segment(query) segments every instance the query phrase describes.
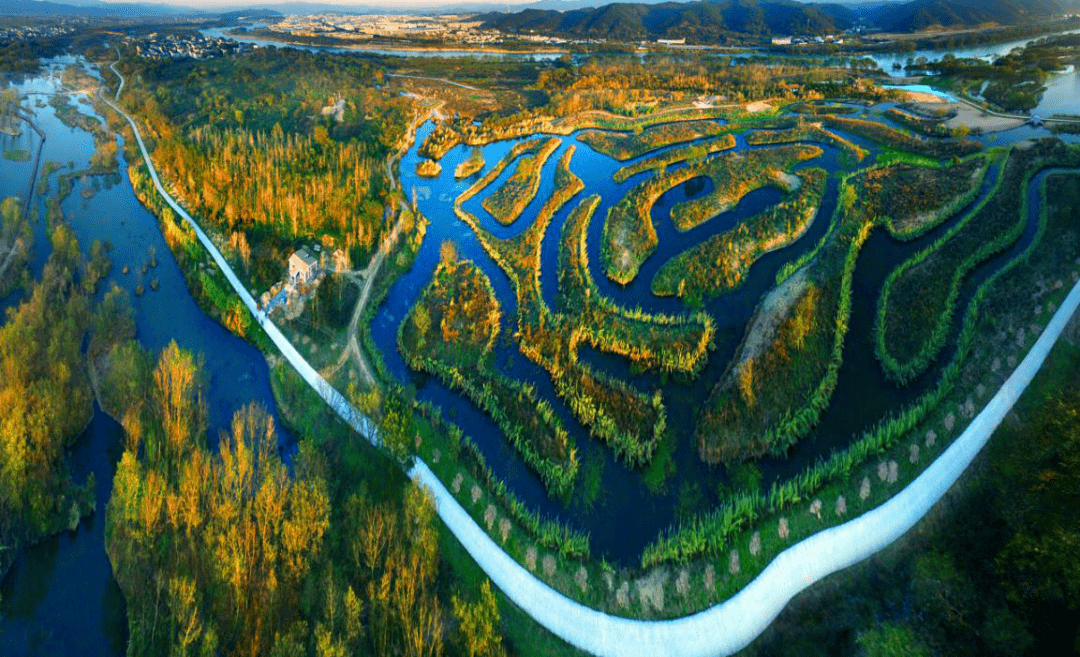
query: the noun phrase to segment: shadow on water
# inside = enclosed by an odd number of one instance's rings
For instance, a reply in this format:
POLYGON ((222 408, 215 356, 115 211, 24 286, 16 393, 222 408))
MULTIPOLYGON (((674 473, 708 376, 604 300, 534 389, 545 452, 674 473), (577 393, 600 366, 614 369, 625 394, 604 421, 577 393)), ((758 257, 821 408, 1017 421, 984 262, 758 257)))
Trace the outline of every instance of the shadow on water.
POLYGON ((0 654, 10 657, 48 654, 79 656, 123 655, 126 650, 127 638, 126 608, 122 592, 114 579, 104 543, 105 514, 116 465, 122 451, 123 429, 95 405, 93 417, 70 456, 75 481, 82 484, 92 473, 95 480, 95 509, 93 514, 83 519, 77 528, 47 539, 21 554, 0 588, 3 603, 0 609, 0 654))

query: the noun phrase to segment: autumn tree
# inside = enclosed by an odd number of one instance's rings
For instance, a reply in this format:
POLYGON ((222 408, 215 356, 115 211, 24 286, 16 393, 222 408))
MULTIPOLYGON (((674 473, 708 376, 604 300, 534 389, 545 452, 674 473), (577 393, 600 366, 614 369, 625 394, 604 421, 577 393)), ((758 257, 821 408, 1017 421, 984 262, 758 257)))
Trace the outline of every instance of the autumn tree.
POLYGON ((455 595, 452 599, 453 613, 459 624, 459 631, 469 657, 496 657, 505 654, 502 644, 500 629, 501 620, 496 598, 489 581, 485 581, 482 585, 478 601, 470 602, 455 595))

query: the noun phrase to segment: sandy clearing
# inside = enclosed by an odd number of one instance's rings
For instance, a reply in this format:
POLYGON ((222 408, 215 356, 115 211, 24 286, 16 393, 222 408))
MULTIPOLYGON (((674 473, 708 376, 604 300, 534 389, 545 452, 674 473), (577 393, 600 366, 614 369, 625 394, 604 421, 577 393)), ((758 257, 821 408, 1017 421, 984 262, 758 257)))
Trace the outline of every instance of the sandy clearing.
POLYGON ((924 92, 908 91, 904 91, 911 102, 915 102, 931 104, 947 104, 949 101, 935 94, 924 92))
POLYGON ((743 363, 756 357, 772 343, 775 334, 781 324, 785 320, 808 286, 809 282, 805 267, 799 270, 766 296, 752 319, 745 338, 735 361, 738 365, 733 367, 729 376, 733 378, 734 374, 743 363))
POLYGON ((771 105, 763 101, 756 101, 746 105, 746 111, 750 113, 758 113, 770 111, 773 107, 771 105))
POLYGON ((993 116, 966 104, 952 104, 957 113, 954 117, 945 123, 950 128, 955 128, 963 126, 983 132, 998 132, 1013 129, 1021 126, 1025 123, 1024 119, 993 116))

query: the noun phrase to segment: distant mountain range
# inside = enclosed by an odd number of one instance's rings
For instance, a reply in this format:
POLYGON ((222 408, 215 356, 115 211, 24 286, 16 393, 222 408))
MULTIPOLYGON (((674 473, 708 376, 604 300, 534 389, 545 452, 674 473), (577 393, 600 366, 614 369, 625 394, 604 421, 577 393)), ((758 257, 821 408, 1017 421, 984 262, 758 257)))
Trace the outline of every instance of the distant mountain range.
POLYGON ((168 5, 126 3, 121 4, 90 1, 61 3, 38 0, 0 0, 0 15, 23 16, 63 16, 78 15, 94 17, 130 17, 161 16, 191 13, 189 9, 168 5))
POLYGON ((549 34, 575 38, 595 38, 629 40, 668 38, 672 39, 687 38, 695 41, 710 42, 719 40, 726 34, 756 35, 821 34, 843 31, 856 23, 857 16, 851 8, 835 4, 807 4, 786 0, 705 0, 685 3, 667 2, 659 4, 619 3, 593 8, 564 11, 529 9, 513 13, 493 13, 481 17, 487 26, 507 32, 549 34))
POLYGON ((992 24, 1003 25, 1012 25, 1035 19, 1076 11, 1075 2, 1056 0, 915 0, 903 4, 884 7, 873 16, 874 24, 887 32, 912 32, 938 28, 961 28, 992 24))
POLYGON ((511 13, 493 13, 482 16, 488 26, 508 32, 546 34, 575 38, 596 38, 629 40, 686 38, 696 42, 715 42, 727 35, 761 36, 778 35, 818 35, 843 31, 860 22, 890 32, 907 33, 931 29, 954 29, 993 25, 1013 25, 1078 10, 1074 0, 915 0, 911 2, 859 6, 794 2, 790 0, 701 0, 687 3, 665 2, 660 4, 622 3, 563 11, 528 9, 511 13))
MULTIPOLYGON (((267 2, 240 8, 224 6, 218 10, 186 8, 176 4, 116 3, 97 0, 0 0, 0 15, 52 16, 77 14, 102 17, 168 16, 182 14, 221 15, 227 18, 271 18, 277 15, 338 12, 359 13, 430 13, 441 12, 478 13, 487 26, 511 33, 529 33, 578 38, 625 40, 686 38, 693 42, 718 43, 731 36, 756 37, 837 33, 859 24, 875 27, 887 32, 909 33, 926 30, 971 28, 986 25, 1013 25, 1080 10, 1080 0, 836 0, 829 2, 782 0, 700 0, 685 2, 647 0, 594 6, 604 0, 539 0, 525 4, 514 4, 513 0, 458 0, 456 4, 444 4, 455 0, 431 0, 430 7, 394 7, 393 0, 373 0, 370 5, 291 2, 267 2)), ((185 0, 166 0, 181 3, 185 0)))

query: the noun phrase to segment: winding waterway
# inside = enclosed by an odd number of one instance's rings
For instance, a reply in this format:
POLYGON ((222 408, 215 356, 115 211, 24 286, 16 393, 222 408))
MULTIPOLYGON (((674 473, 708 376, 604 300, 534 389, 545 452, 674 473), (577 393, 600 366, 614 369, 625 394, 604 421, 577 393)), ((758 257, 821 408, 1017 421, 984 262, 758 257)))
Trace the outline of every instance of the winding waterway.
MULTIPOLYGON (((491 280, 503 312, 503 335, 514 335, 517 305, 509 279, 482 249, 471 229, 454 216, 452 200, 496 164, 519 139, 484 146, 485 169, 468 180, 454 180, 453 171, 471 150, 460 145, 444 156, 441 176, 431 179, 417 177, 418 146, 433 128, 431 123, 420 126, 415 144, 402 159, 400 176, 406 193, 416 188, 419 208, 432 222, 414 267, 395 284, 372 324, 373 337, 392 375, 415 385, 420 399, 433 402, 477 442, 495 472, 530 505, 590 532, 594 552, 619 563, 634 564, 645 545, 680 516, 680 502, 709 505, 722 500, 718 485, 727 479, 724 469, 703 464, 690 437, 697 413, 729 362, 760 299, 771 289, 778 268, 813 246, 825 231, 836 205, 836 179, 833 175, 817 219, 804 237, 791 247, 766 255, 754 265, 744 286, 704 306, 717 323, 716 348, 701 376, 689 383, 633 372, 627 360, 583 348, 582 360, 645 391, 662 388, 674 437, 675 474, 658 490, 649 488, 641 474, 628 470, 578 424, 555 393, 549 375, 522 355, 510 340, 501 340, 493 362, 508 375, 534 384, 572 432, 584 461, 595 460, 603 463, 600 503, 594 507, 566 506, 547 497, 540 480, 521 463, 494 424, 469 402, 434 379, 408 371, 395 345, 398 326, 433 274, 441 241, 453 241, 462 257, 475 261, 491 280)), ((562 142, 546 164, 540 192, 519 220, 509 227, 501 226, 482 208, 481 200, 513 172, 511 166, 487 189, 464 205, 496 237, 507 238, 520 233, 532 222, 552 188, 554 168, 567 147, 577 148, 570 167, 587 184, 584 191, 556 215, 542 245, 541 285, 545 301, 555 309, 556 265, 562 224, 578 201, 593 193, 603 198, 590 227, 588 247, 592 275, 602 293, 625 307, 672 313, 688 311, 680 300, 653 296, 649 286, 654 273, 673 255, 776 204, 783 196, 771 187, 747 195, 736 208, 685 234, 676 231, 668 215, 675 203, 707 194, 710 188, 689 180, 662 197, 652 212, 660 245, 633 282, 624 287, 607 280, 600 263, 602 224, 608 208, 644 178, 640 175, 620 185, 611 181, 611 174, 623 164, 596 152, 574 135, 556 137, 562 142)), ((965 215, 966 209, 918 240, 901 243, 878 230, 860 256, 845 355, 834 400, 814 433, 799 443, 788 458, 761 460, 765 481, 794 474, 818 458, 849 443, 852 438, 927 389, 952 353, 947 349, 929 374, 905 389, 897 389, 882 376, 869 339, 880 288, 892 269, 940 236, 965 215)), ((837 150, 820 143, 826 155, 795 168, 822 167, 837 175, 844 168, 837 150)), ((963 287, 966 301, 975 283, 1005 261, 998 258, 978 269, 963 287)), ((991 170, 970 210, 996 183, 997 170, 991 170)), ((878 149, 864 139, 843 135, 874 153, 878 149)), ((740 135, 736 151, 751 149, 740 135)), ((873 165, 873 155, 859 166, 873 165)))
MULTIPOLYGON (((72 192, 62 205, 66 218, 87 254, 94 239, 111 242, 113 268, 102 289, 116 283, 131 293, 138 341, 155 353, 174 340, 182 347, 204 356, 210 436, 228 428, 233 411, 254 400, 276 413, 266 361, 255 347, 236 337, 202 312, 189 293, 183 276, 160 232, 155 218, 137 201, 123 165, 114 184, 106 189, 104 179, 76 180, 72 192), (141 273, 152 248, 158 265, 141 273), (81 196, 85 188, 101 187, 89 200, 81 196), (147 291, 138 298, 133 289, 142 282, 147 291), (158 290, 151 290, 150 280, 158 280, 158 290)), ((122 655, 126 649, 126 619, 122 594, 115 582, 104 547, 104 518, 116 464, 121 452, 121 427, 96 407, 93 419, 78 441, 71 458, 77 482, 93 473, 96 482, 94 515, 84 518, 75 532, 65 532, 25 551, 0 586, 0 655, 122 655)), ((84 168, 95 150, 92 135, 63 125, 50 105, 38 106, 36 99, 47 100, 61 88, 56 71, 15 85, 21 94, 29 94, 35 121, 47 133, 42 159, 84 168)), ((25 195, 28 170, 22 163, 0 162, 0 196, 25 195)), ((37 221, 31 269, 38 277, 49 252, 47 220, 37 221)), ((37 136, 28 131, 16 139, 21 147, 37 146, 37 136)), ((287 446, 295 442, 278 420, 279 434, 287 446)), ((44 196, 34 198, 40 216, 45 217, 44 196)), ((95 114, 91 108, 72 99, 82 112, 95 114)), ((53 173, 49 185, 55 194, 57 176, 53 173)))
MULTIPOLYGON (((603 463, 600 503, 591 508, 567 507, 547 497, 538 478, 523 465, 492 422, 469 402, 437 382, 409 371, 396 348, 396 327, 433 274, 441 241, 452 240, 464 257, 474 260, 490 277, 504 312, 503 335, 514 333, 515 301, 509 281, 481 248, 470 228, 457 220, 450 204, 475 178, 455 182, 452 171, 469 150, 458 146, 443 159, 443 174, 433 181, 415 176, 418 146, 434 126, 429 122, 420 127, 415 143, 402 159, 400 175, 404 190, 416 189, 419 206, 432 222, 414 267, 395 284, 371 327, 390 374, 416 384, 419 398, 436 403, 477 442, 494 470, 531 506, 591 532, 594 553, 622 563, 635 563, 643 546, 677 518, 680 497, 715 503, 725 471, 702 464, 689 437, 696 410, 728 363, 760 298, 771 288, 777 269, 814 245, 825 231, 836 204, 836 179, 831 179, 817 220, 797 244, 759 259, 742 288, 705 306, 718 323, 717 346, 704 373, 692 383, 677 383, 631 372, 625 360, 591 351, 582 353, 588 362, 646 389, 662 386, 669 406, 669 426, 679 427, 673 456, 677 472, 659 492, 647 487, 639 474, 626 469, 584 431, 555 396, 548 375, 522 356, 510 341, 500 341, 495 362, 510 375, 533 383, 571 429, 585 460, 603 463)), ((274 408, 265 361, 257 349, 233 336, 197 308, 151 214, 138 203, 123 167, 111 186, 94 179, 78 181, 62 207, 85 252, 95 238, 113 243, 110 280, 131 291, 139 341, 155 352, 172 340, 205 357, 211 434, 226 426, 232 412, 252 399, 274 408), (141 274, 152 248, 158 265, 141 274), (146 283, 147 293, 135 298, 134 287, 146 283), (80 193, 87 187, 99 188, 89 200, 80 193), (158 279, 159 290, 149 291, 151 278, 158 279)), ((125 652, 126 622, 122 596, 114 580, 103 544, 104 513, 119 452, 121 429, 98 409, 71 456, 77 479, 96 476, 96 512, 77 527, 26 551, 0 586, 0 655, 111 655, 125 652)), ((600 237, 605 211, 643 178, 616 185, 610 176, 621 164, 594 151, 574 135, 566 136, 545 167, 540 193, 513 227, 500 227, 479 205, 484 193, 465 206, 498 236, 507 237, 522 231, 533 219, 552 187, 553 169, 566 148, 577 146, 571 168, 587 184, 586 191, 556 215, 542 245, 543 298, 554 307, 558 237, 570 210, 589 193, 604 198, 589 230, 589 254, 593 277, 603 293, 622 305, 672 313, 685 310, 678 300, 655 298, 648 287, 654 272, 674 254, 777 203, 782 196, 772 188, 749 194, 736 208, 687 233, 676 232, 668 214, 676 202, 706 194, 710 187, 690 181, 664 196, 653 211, 661 245, 632 284, 623 288, 608 281, 600 266, 600 237)), ((865 246, 859 260, 850 331, 836 396, 816 433, 799 444, 788 459, 761 462, 766 478, 786 476, 850 440, 853 435, 915 395, 936 378, 937 368, 909 389, 897 390, 882 378, 868 339, 878 292, 891 269, 947 230, 962 214, 917 241, 899 244, 879 231, 865 246)), ((85 167, 94 149, 91 135, 62 125, 51 106, 30 102, 36 121, 48 134, 41 160, 85 167)), ((30 173, 25 163, 1 162, 0 196, 24 195, 30 173)), ((29 98, 46 100, 60 89, 55 70, 17 85, 29 98)), ((38 276, 48 253, 48 231, 44 219, 36 224, 32 271, 38 276)), ((820 166, 836 174, 844 168, 838 151, 823 145, 825 156, 799 166, 820 166)), ((977 269, 964 286, 964 303, 975 285, 1009 258, 1008 253, 977 269)), ((486 171, 510 150, 515 140, 484 146, 486 171)), ((36 136, 26 130, 21 137, 3 139, 4 148, 36 149, 36 136)), ((1031 237, 1039 205, 1036 201, 1022 245, 1031 237)), ((1027 137, 1027 131, 1002 136, 1000 144, 1027 137)), ((996 172, 984 181, 982 195, 992 186, 996 172)), ((874 152, 867 141, 848 135, 850 139, 874 152)), ((93 114, 93 109, 74 100, 82 112, 93 114)), ((736 150, 751 149, 740 136, 736 150)), ((43 198, 34 201, 44 217, 43 198)))

